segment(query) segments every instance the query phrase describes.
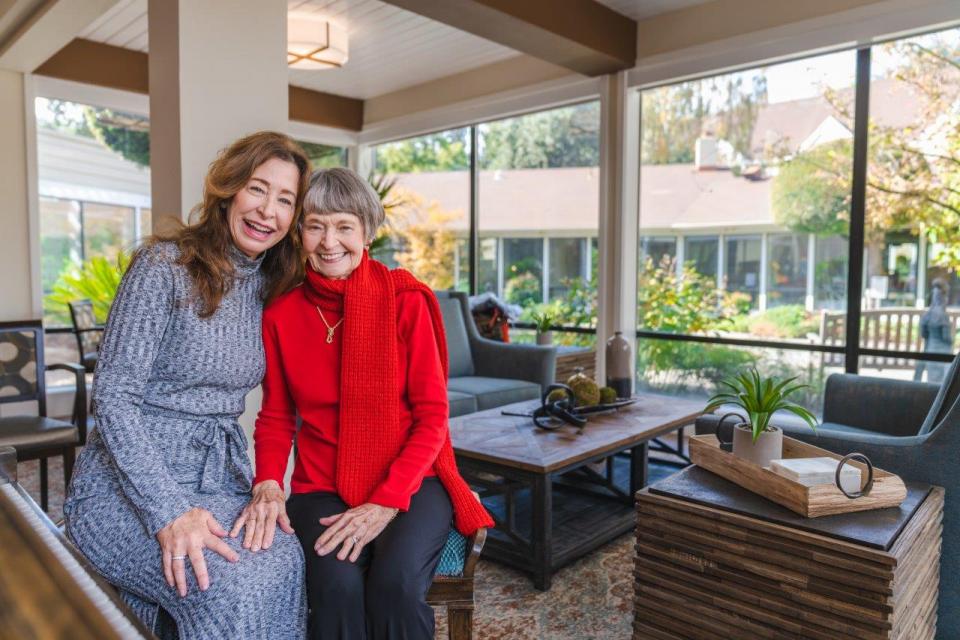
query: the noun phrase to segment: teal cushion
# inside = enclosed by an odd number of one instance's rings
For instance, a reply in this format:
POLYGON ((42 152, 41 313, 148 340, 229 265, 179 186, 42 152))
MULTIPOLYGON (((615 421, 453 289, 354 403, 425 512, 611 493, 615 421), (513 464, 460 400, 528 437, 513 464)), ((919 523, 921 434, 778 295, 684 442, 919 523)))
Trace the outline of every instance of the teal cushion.
POLYGON ((472 376, 475 371, 462 309, 460 301, 455 298, 437 296, 442 314, 444 328, 446 335, 449 364, 449 374, 451 378, 462 376, 472 376))
POLYGON ((451 529, 444 547, 441 552, 440 560, 435 571, 435 575, 444 576, 462 576, 464 565, 466 558, 466 538, 455 529, 451 529))
POLYGON ((469 394, 448 390, 449 417, 454 417, 478 411, 477 410, 477 402, 475 397, 469 394))
POLYGON ((449 379, 448 390, 472 395, 476 397, 478 411, 489 409, 516 402, 540 398, 540 385, 528 381, 505 378, 494 378, 475 376, 463 376, 449 379))

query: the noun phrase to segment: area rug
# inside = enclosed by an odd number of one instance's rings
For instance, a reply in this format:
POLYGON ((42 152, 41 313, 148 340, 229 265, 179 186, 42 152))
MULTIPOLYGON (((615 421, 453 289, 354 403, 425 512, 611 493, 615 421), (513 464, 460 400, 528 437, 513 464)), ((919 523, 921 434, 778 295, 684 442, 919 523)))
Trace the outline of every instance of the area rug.
MULTIPOLYGON (((477 606, 474 623, 476 640, 601 640, 629 638, 631 633, 632 611, 632 580, 633 535, 626 534, 556 573, 550 591, 540 592, 533 588, 530 578, 524 574, 491 561, 481 560, 477 568, 476 589, 477 606)), ((63 489, 62 467, 59 459, 49 459, 50 515, 55 521, 62 517, 63 489)), ((39 502, 39 478, 37 461, 18 464, 18 474, 21 485, 39 502)), ((446 615, 438 608, 436 639, 447 639, 446 615)))

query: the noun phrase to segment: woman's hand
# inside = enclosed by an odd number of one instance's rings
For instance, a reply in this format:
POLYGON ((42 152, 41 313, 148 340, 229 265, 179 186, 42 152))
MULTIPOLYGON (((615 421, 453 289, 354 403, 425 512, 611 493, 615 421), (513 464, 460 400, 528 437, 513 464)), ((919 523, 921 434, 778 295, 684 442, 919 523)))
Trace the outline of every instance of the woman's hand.
POLYGON ((236 538, 242 528, 247 527, 242 544, 243 548, 256 552, 261 549, 268 549, 274 541, 276 527, 279 523, 281 530, 289 534, 294 532, 285 508, 285 495, 279 484, 273 480, 266 480, 256 484, 253 488, 251 501, 244 509, 236 521, 230 533, 231 537, 236 538))
POLYGON ((337 556, 340 561, 349 558, 349 562, 355 562, 365 546, 379 535, 398 513, 398 509, 369 503, 365 503, 341 513, 319 519, 320 524, 328 527, 316 541, 314 547, 319 556, 327 555, 342 544, 341 548, 337 556))
POLYGON ((238 554, 221 539, 227 534, 210 512, 200 508, 193 508, 172 521, 157 533, 157 539, 161 547, 164 575, 169 586, 176 587, 180 596, 184 598, 187 594, 187 584, 185 568, 186 560, 190 561, 200 590, 204 591, 211 585, 202 549, 207 548, 218 553, 230 562, 236 562, 239 558, 238 554))

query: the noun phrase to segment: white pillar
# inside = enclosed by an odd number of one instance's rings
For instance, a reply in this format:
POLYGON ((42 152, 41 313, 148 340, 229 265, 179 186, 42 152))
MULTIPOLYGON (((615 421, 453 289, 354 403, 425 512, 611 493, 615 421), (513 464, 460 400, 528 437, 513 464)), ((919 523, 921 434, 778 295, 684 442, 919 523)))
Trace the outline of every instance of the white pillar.
POLYGON ((816 255, 816 235, 810 232, 808 239, 806 282, 805 309, 809 312, 814 311, 815 303, 815 277, 816 255))
POLYGON ((0 273, 6 274, 0 281, 0 321, 21 320, 40 317, 41 301, 34 292, 35 268, 39 263, 39 238, 36 229, 37 222, 31 214, 29 181, 36 173, 28 169, 30 154, 28 150, 29 122, 33 117, 32 105, 28 105, 26 76, 21 72, 0 69, 0 114, 3 124, 0 128, 0 191, 3 195, 2 219, 4 230, 0 240, 0 273))
POLYGON ((287 131, 288 125, 288 75, 286 61, 286 4, 259 0, 149 0, 149 57, 153 223, 154 230, 172 215, 185 220, 191 208, 201 200, 203 178, 209 165, 219 151, 241 136, 261 130, 287 131))
POLYGON ((603 76, 601 85, 600 189, 599 218, 599 275, 597 343, 597 380, 605 383, 605 344, 615 331, 621 330, 636 354, 635 332, 637 323, 636 303, 639 206, 639 178, 640 92, 628 90, 625 72, 603 76))
POLYGON ((761 255, 759 293, 758 308, 758 312, 765 312, 767 305, 768 279, 768 253, 769 233, 761 233, 761 255))
MULTIPOLYGON (((152 229, 164 229, 174 217, 186 221, 190 210, 201 200, 204 174, 220 150, 242 136, 261 130, 288 131, 288 74, 286 62, 286 3, 257 0, 149 0, 148 11, 150 51, 149 62, 151 133, 152 229)), ((262 398, 259 386, 246 397, 246 410, 239 420, 249 439, 262 398)))
POLYGON ((929 264, 929 254, 930 248, 925 226, 921 226, 919 235, 917 276, 916 299, 915 307, 919 309, 924 309, 926 305, 926 287, 927 272, 929 264))

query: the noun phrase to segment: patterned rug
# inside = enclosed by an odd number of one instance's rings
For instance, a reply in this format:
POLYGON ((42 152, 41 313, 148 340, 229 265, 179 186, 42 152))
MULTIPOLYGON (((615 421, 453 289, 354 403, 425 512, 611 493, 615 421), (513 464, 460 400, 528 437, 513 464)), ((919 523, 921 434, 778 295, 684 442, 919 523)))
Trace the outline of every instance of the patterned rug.
MULTIPOLYGON (((482 560, 478 565, 476 590, 477 604, 474 621, 475 637, 479 640, 600 640, 630 638, 632 615, 632 579, 633 535, 626 534, 556 573, 550 591, 540 592, 533 588, 531 581, 526 575, 494 562, 482 560)), ((51 459, 49 473, 50 485, 50 515, 55 521, 62 517, 63 488, 62 467, 59 459, 51 459)), ((21 485, 39 502, 39 478, 37 461, 18 464, 18 474, 21 485)), ((436 638, 445 640, 447 632, 445 614, 438 609, 436 638)))

